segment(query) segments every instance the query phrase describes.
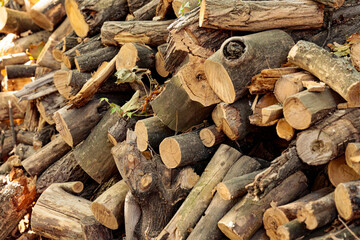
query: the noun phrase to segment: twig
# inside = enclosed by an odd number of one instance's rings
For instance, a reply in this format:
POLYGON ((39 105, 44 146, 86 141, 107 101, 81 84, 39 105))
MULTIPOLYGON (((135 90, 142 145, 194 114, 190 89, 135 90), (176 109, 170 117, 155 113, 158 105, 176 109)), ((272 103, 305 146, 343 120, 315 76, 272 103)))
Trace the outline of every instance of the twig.
POLYGON ((13 117, 13 113, 10 99, 8 102, 9 106, 9 111, 10 123, 12 135, 14 146, 15 149, 16 147, 17 142, 16 135, 14 125, 13 117))
POLYGON ((346 229, 354 236, 356 240, 360 240, 360 238, 357 236, 356 235, 347 225, 341 218, 342 217, 338 216, 339 221, 343 224, 346 229))

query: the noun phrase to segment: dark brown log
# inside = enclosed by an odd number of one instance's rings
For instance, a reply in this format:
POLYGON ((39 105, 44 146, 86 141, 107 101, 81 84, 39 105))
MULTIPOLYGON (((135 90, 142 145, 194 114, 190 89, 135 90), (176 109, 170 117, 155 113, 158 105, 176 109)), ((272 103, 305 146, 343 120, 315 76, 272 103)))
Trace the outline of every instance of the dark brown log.
POLYGON ((247 92, 246 86, 251 82, 251 77, 258 73, 265 68, 269 68, 280 67, 281 64, 286 62, 286 57, 290 49, 294 43, 291 37, 281 30, 272 30, 240 37, 233 37, 225 41, 222 45, 220 49, 205 61, 205 73, 211 87, 221 100, 227 103, 233 103, 247 92))
POLYGON ((37 150, 41 148, 51 141, 51 139, 55 133, 55 126, 51 125, 48 125, 36 132, 32 139, 33 141, 32 146, 37 150))
POLYGON ((20 78, 33 77, 35 76, 35 71, 37 67, 36 65, 7 65, 5 68, 8 79, 20 78))
POLYGON ((212 147, 221 143, 226 140, 226 135, 214 125, 211 126, 206 128, 201 129, 199 135, 202 142, 206 147, 212 147))
POLYGON ((127 0, 129 9, 130 14, 131 13, 133 13, 140 8, 145 5, 149 2, 151 1, 149 0, 127 0))
POLYGON ((105 21, 109 21, 124 20, 128 12, 127 0, 115 1, 117 0, 92 0, 88 1, 80 0, 65 0, 65 7, 67 15, 69 18, 75 32, 80 37, 92 36, 100 32, 100 28, 101 28, 105 21))
POLYGON ((199 135, 198 130, 193 132, 185 133, 183 134, 165 138, 159 145, 159 150, 161 159, 165 165, 169 168, 175 168, 191 164, 195 164, 198 162, 203 161, 210 158, 215 151, 216 151, 216 147, 208 148, 203 145, 199 135))
POLYGON ((145 45, 138 44, 132 43, 125 43, 121 48, 117 57, 116 64, 116 69, 119 70, 123 68, 130 69, 134 68, 136 66, 139 68, 143 68, 152 69, 155 65, 155 51, 149 47, 145 45))
POLYGON ((340 157, 330 161, 327 167, 327 171, 328 177, 332 185, 336 187, 337 186, 341 183, 344 183, 360 179, 360 174, 356 173, 351 167, 346 164, 345 156, 344 155, 340 156, 340 157))
POLYGON ((303 131, 297 139, 296 144, 297 151, 302 161, 310 165, 319 165, 327 163, 331 160, 342 155, 345 151, 346 144, 350 142, 356 142, 360 140, 359 137, 360 124, 358 120, 360 115, 360 109, 350 109, 348 110, 339 110, 334 113, 317 124, 313 127, 306 131, 303 131))
POLYGON ((358 201, 359 201, 360 193, 360 186, 359 181, 351 181, 353 182, 340 183, 336 188, 334 194, 335 202, 337 211, 340 216, 347 221, 348 221, 360 218, 360 211, 358 201))
POLYGON ((165 43, 168 35, 167 27, 174 21, 172 20, 165 21, 117 21, 111 21, 105 22, 101 28, 101 40, 104 45, 114 45, 116 46, 131 42, 136 43, 140 43, 145 44, 151 46, 157 46, 165 43))
POLYGON ((276 230, 277 235, 276 235, 278 239, 282 240, 286 240, 297 239, 306 235, 311 231, 307 229, 305 223, 301 222, 300 223, 297 219, 293 219, 293 220, 282 225, 278 227, 277 232, 276 230))
POLYGON ((66 14, 63 0, 55 0, 51 1, 45 0, 40 0, 32 7, 29 13, 30 16, 35 23, 42 28, 48 31, 53 31, 58 24, 65 18, 66 14))
POLYGON ((160 0, 150 0, 149 2, 144 5, 140 8, 133 12, 134 18, 137 20, 152 20, 154 16, 155 18, 156 13, 156 9, 158 5, 160 0))
POLYGON ((356 173, 360 174, 360 168, 359 159, 360 150, 359 152, 360 144, 357 142, 353 143, 348 143, 346 148, 345 155, 347 165, 353 169, 356 173))
POLYGON ((29 56, 25 53, 21 52, 21 53, 12 54, 1 57, 0 58, 0 69, 6 68, 4 67, 8 65, 20 64, 27 63, 25 62, 29 61, 29 56))
POLYGON ((0 32, 5 33, 10 33, 19 34, 26 31, 31 30, 32 32, 36 32, 41 30, 32 20, 28 14, 24 12, 10 9, 5 7, 0 7, 0 32))
POLYGON ((80 72, 90 72, 96 70, 101 64, 102 63, 106 61, 109 61, 116 56, 118 52, 118 48, 114 47, 105 47, 107 48, 102 48, 95 51, 86 53, 79 56, 75 57, 74 61, 77 69, 80 72))
POLYGON ((8 120, 9 118, 9 101, 10 101, 12 108, 13 116, 15 119, 20 118, 20 119, 24 118, 27 102, 19 102, 19 100, 15 95, 14 97, 14 92, 1 92, 0 95, 0 120, 8 120))
POLYGON ((109 240, 113 239, 112 233, 109 229, 105 227, 95 219, 96 218, 92 216, 88 216, 83 218, 82 218, 80 222, 83 234, 83 236, 84 240, 96 240, 100 239, 105 240, 109 240))
POLYGON ((37 107, 39 112, 41 116, 46 122, 50 124, 50 125, 55 123, 53 119, 53 115, 54 113, 65 105, 65 98, 62 96, 56 91, 56 92, 50 94, 45 96, 42 98, 37 100, 37 107))
POLYGON ((116 144, 121 142, 125 140, 126 139, 126 135, 127 129, 133 129, 136 123, 137 123, 137 119, 133 117, 129 119, 119 118, 119 119, 114 125, 109 128, 107 135, 110 142, 115 146, 116 144))
POLYGON ((206 0, 201 3, 201 12, 199 20, 200 27, 219 29, 225 29, 237 31, 249 31, 254 32, 271 29, 282 28, 300 29, 319 28, 322 26, 324 13, 324 8, 320 5, 312 1, 282 2, 260 1, 262 2, 254 1, 237 2, 236 0, 227 1, 219 0, 206 0))
POLYGON ((52 164, 66 154, 71 149, 64 141, 60 136, 57 136, 56 138, 42 148, 37 153, 22 161, 22 165, 28 173, 32 176, 38 176, 52 164))

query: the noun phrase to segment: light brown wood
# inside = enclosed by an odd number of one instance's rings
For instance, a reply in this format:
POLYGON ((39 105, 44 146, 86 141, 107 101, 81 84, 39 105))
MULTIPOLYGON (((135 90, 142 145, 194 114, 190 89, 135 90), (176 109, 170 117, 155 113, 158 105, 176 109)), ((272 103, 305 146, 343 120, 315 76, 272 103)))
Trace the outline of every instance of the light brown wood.
POLYGON ((283 114, 283 107, 279 104, 275 104, 262 108, 261 110, 262 124, 266 124, 272 122, 281 118, 283 114))
POLYGON ((12 54, 1 57, 0 58, 0 69, 6 68, 4 67, 8 65, 20 64, 27 63, 25 62, 29 61, 29 57, 25 52, 21 52, 21 53, 12 54))
POLYGON ((37 25, 44 29, 48 31, 53 31, 58 24, 63 20, 66 15, 64 4, 64 0, 54 0, 50 1, 46 0, 40 0, 31 8, 29 14, 30 16, 37 25))
POLYGON ((344 3, 346 1, 342 0, 315 0, 316 2, 332 7, 336 9, 340 8, 344 3))
POLYGON ((154 16, 155 18, 156 13, 156 9, 160 1, 161 0, 152 0, 140 8, 133 12, 134 18, 137 20, 152 20, 154 16))
POLYGON ((336 208, 340 216, 347 221, 353 220, 354 219, 358 219, 360 216, 360 211, 359 206, 357 202, 358 197, 359 199, 360 191, 360 186, 359 181, 352 181, 354 182, 341 183, 337 186, 334 192, 334 196, 335 200, 336 208))
POLYGON ((31 30, 32 32, 36 32, 41 30, 32 20, 29 15, 25 12, 15 10, 8 8, 2 6, 1 8, 0 6, 0 32, 5 33, 10 33, 19 34, 26 31, 31 30))
POLYGON ((145 68, 150 69, 154 67, 155 65, 155 54, 154 50, 149 47, 145 45, 132 43, 125 43, 120 49, 116 62, 116 69, 119 70, 123 68, 130 69, 134 68, 136 66, 139 68, 145 68))
POLYGON ((286 140, 289 141, 294 137, 295 133, 295 131, 293 127, 287 122, 285 118, 281 118, 277 123, 276 128, 277 135, 281 138, 286 140))
POLYGON ((42 98, 37 100, 37 108, 40 114, 45 121, 50 124, 54 124, 53 115, 54 113, 65 105, 65 98, 62 96, 56 91, 55 92, 45 96, 42 98))
POLYGON ((12 108, 13 115, 14 119, 20 118, 24 118, 25 116, 27 101, 25 101, 19 102, 18 98, 14 96, 14 92, 0 92, 0 120, 8 120, 9 118, 9 101, 10 101, 12 108))
POLYGON ((59 70, 55 72, 53 80, 55 86, 58 91, 63 97, 67 99, 71 97, 72 96, 71 92, 72 88, 69 86, 68 85, 66 80, 67 80, 69 73, 69 71, 63 70, 59 70))
POLYGON ((302 81, 302 85, 310 92, 321 92, 325 91, 326 86, 325 83, 321 82, 309 81, 302 81))
POLYGON ((353 169, 346 164, 345 156, 343 155, 329 162, 327 169, 328 171, 328 175, 329 179, 333 186, 337 186, 341 183, 343 183, 360 179, 360 174, 356 173, 353 169))
POLYGON ((109 61, 114 58, 117 54, 119 50, 115 47, 104 47, 106 48, 101 48, 94 51, 88 52, 85 53, 75 57, 74 62, 76 67, 79 72, 90 72, 94 71, 100 67, 103 62, 109 61))
POLYGON ((272 92, 274 90, 275 84, 279 78, 277 77, 264 77, 261 73, 256 75, 251 78, 251 82, 249 86, 248 87, 250 94, 254 95, 255 94, 264 94, 268 92, 272 92))
POLYGON ((356 43, 351 46, 351 50, 350 55, 351 61, 354 67, 359 71, 360 69, 360 44, 358 43, 356 43))
POLYGON ((360 143, 356 142, 354 143, 348 143, 345 153, 345 157, 347 165, 353 169, 356 173, 360 174, 360 143))
POLYGON ((157 53, 155 55, 155 67, 158 74, 162 77, 166 77, 170 74, 169 73, 165 68, 165 61, 164 57, 166 53, 167 44, 166 43, 161 45, 156 49, 158 49, 157 53))
POLYGON ((199 133, 200 138, 205 147, 212 147, 221 143, 226 140, 226 135, 220 130, 215 126, 217 125, 212 125, 212 126, 205 128, 201 129, 199 133))

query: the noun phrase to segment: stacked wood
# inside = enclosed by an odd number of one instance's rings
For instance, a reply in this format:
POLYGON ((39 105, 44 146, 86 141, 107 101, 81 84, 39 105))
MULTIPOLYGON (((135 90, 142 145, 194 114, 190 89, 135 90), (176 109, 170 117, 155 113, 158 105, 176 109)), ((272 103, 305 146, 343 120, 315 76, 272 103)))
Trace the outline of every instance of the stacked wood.
MULTIPOLYGON (((112 127, 110 127, 107 133, 108 138, 109 140, 114 146, 123 141, 126 139, 126 133, 127 129, 131 129, 135 128, 136 122, 137 124, 137 119, 135 118, 126 119, 121 117, 112 127)), ((147 137, 146 136, 145 132, 143 136, 139 136, 139 138, 143 137, 147 137)), ((141 151, 139 145, 138 141, 137 140, 139 150, 141 151)))
POLYGON ((199 133, 200 138, 205 147, 211 147, 219 144, 223 142, 226 138, 225 134, 214 125, 212 125, 212 126, 201 129, 199 133))
POLYGON ((271 93, 267 93, 260 98, 259 100, 257 96, 251 106, 252 113, 253 114, 248 117, 249 118, 250 124, 258 126, 271 126, 277 123, 277 122, 281 116, 281 111, 279 111, 281 107, 281 106, 275 97, 273 93, 269 92, 271 93), (270 118, 270 114, 274 111, 271 110, 274 109, 276 114, 272 114, 273 118, 270 118))
POLYGON ((25 101, 19 103, 19 99, 14 95, 14 92, 1 92, 0 95, 0 120, 4 120, 9 119, 9 102, 11 103, 12 109, 12 113, 14 118, 24 118, 26 107, 27 102, 25 101))
POLYGON ((334 193, 334 197, 337 211, 341 217, 348 221, 351 220, 356 219, 360 217, 358 203, 357 203, 359 196, 359 181, 352 181, 354 182, 341 183, 337 186, 334 193))
POLYGON ((332 185, 336 187, 337 186, 341 183, 344 183, 360 179, 360 175, 356 172, 349 166, 346 163, 345 156, 343 155, 331 161, 330 161, 327 168, 328 172, 328 177, 332 185))

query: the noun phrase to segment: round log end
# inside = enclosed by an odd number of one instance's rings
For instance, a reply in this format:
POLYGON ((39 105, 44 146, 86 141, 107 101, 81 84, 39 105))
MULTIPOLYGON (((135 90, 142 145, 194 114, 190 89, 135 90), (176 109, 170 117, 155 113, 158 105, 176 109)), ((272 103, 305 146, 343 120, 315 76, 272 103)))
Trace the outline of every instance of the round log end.
POLYGON ((266 210, 263 216, 263 222, 266 233, 271 239, 278 239, 277 237, 277 233, 278 227, 288 222, 289 222, 289 220, 285 214, 277 208, 270 208, 266 210))
POLYGON ((81 12, 77 3, 77 1, 73 0, 65 0, 65 7, 66 13, 75 32, 78 36, 83 38, 86 37, 89 31, 89 25, 87 24, 85 19, 81 12))
POLYGON ((277 134, 277 135, 281 138, 286 140, 289 141, 294 137, 295 133, 295 131, 293 127, 283 118, 277 122, 276 128, 277 134))
POLYGON ((350 192, 349 194, 348 189, 345 184, 341 183, 336 188, 334 194, 335 202, 337 210, 340 216, 346 220, 351 220, 353 216, 352 206, 351 202, 350 198, 351 200, 350 192))
POLYGON ((355 180, 360 179, 360 175, 356 173, 353 169, 346 164, 345 156, 343 154, 342 156, 338 158, 331 161, 328 165, 328 175, 329 179, 333 186, 337 186, 341 183, 347 182, 355 180))
POLYGON ((351 167, 353 170, 359 174, 360 174, 360 143, 348 143, 346 149, 345 153, 345 157, 347 165, 351 167))
POLYGON ((206 76, 211 87, 218 97, 226 103, 233 103, 236 99, 236 94, 234 86, 230 77, 223 65, 213 60, 209 59, 207 59, 204 64, 204 68, 206 76))
POLYGON ((102 204, 95 202, 94 201, 91 205, 91 210, 94 215, 94 216, 100 223, 106 227, 111 229, 114 230, 118 229, 119 225, 119 224, 116 218, 112 212, 105 206, 102 204))
POLYGON ((138 149, 142 152, 146 151, 148 147, 148 134, 147 129, 144 123, 145 122, 139 121, 136 122, 134 130, 137 137, 137 145, 138 149))
POLYGON ((288 97, 284 103, 283 108, 283 113, 286 120, 290 125, 291 126, 296 129, 301 130, 307 129, 311 124, 312 119, 312 115, 307 108, 298 98, 288 97))
POLYGON ((360 82, 356 82, 350 86, 348 91, 346 99, 348 102, 357 106, 360 105, 360 82))
POLYGON ((131 69, 136 66, 136 62, 139 60, 137 48, 135 47, 133 43, 125 43, 120 49, 119 53, 116 60, 116 69, 118 70, 123 68, 130 69, 131 69))
POLYGON ((64 120, 59 112, 55 112, 53 115, 53 119, 56 125, 56 129, 59 133, 60 135, 63 139, 69 146, 73 147, 74 143, 72 136, 66 122, 64 120))
POLYGON ((53 31, 54 30, 54 26, 53 22, 51 22, 45 14, 43 14, 33 7, 30 11, 30 13, 29 14, 32 19, 34 23, 45 30, 49 31, 53 31))
POLYGON ((75 193, 81 193, 83 191, 84 187, 83 183, 78 181, 79 182, 74 182, 74 184, 72 186, 72 191, 75 193))
POLYGON ((305 224, 306 224, 306 228, 310 230, 313 230, 317 228, 319 224, 317 219, 312 212, 308 211, 306 215, 305 224))
POLYGON ((235 223, 231 222, 227 223, 220 220, 220 222, 218 222, 218 227, 221 231, 223 233, 230 239, 240 239, 238 235, 237 234, 233 232, 232 228, 235 227, 235 223))
POLYGON ((286 99, 292 95, 297 93, 303 90, 303 86, 301 82, 292 81, 287 79, 285 74, 285 76, 283 77, 281 77, 276 81, 274 89, 274 94, 276 98, 280 103, 284 103, 286 99))
POLYGON ((57 49, 53 49, 52 52, 52 56, 53 54, 54 59, 60 62, 62 61, 63 53, 61 50, 57 49))
POLYGON ((109 132, 107 133, 108 139, 112 144, 114 146, 118 143, 116 139, 115 140, 114 136, 112 136, 109 132))
POLYGON ((216 137, 210 129, 205 128, 201 130, 199 134, 201 140, 205 147, 210 147, 214 146, 216 139, 216 137))
POLYGON ((64 55, 62 57, 62 61, 64 64, 68 69, 72 69, 72 65, 70 60, 69 57, 68 57, 64 55))
POLYGON ((181 160, 181 151, 179 143, 174 139, 170 137, 166 138, 160 143, 159 150, 162 161, 168 168, 175 168, 180 164, 181 160))
POLYGON ((223 182, 222 182, 217 185, 216 189, 222 199, 226 200, 230 200, 232 199, 231 194, 227 187, 226 186, 223 182))
POLYGON ((0 32, 2 32, 2 31, 6 25, 8 17, 8 14, 5 7, 0 7, 0 32))
POLYGON ((277 238, 273 238, 275 239, 286 240, 290 240, 291 238, 290 239, 290 234, 288 230, 285 226, 279 226, 277 230, 277 238))

